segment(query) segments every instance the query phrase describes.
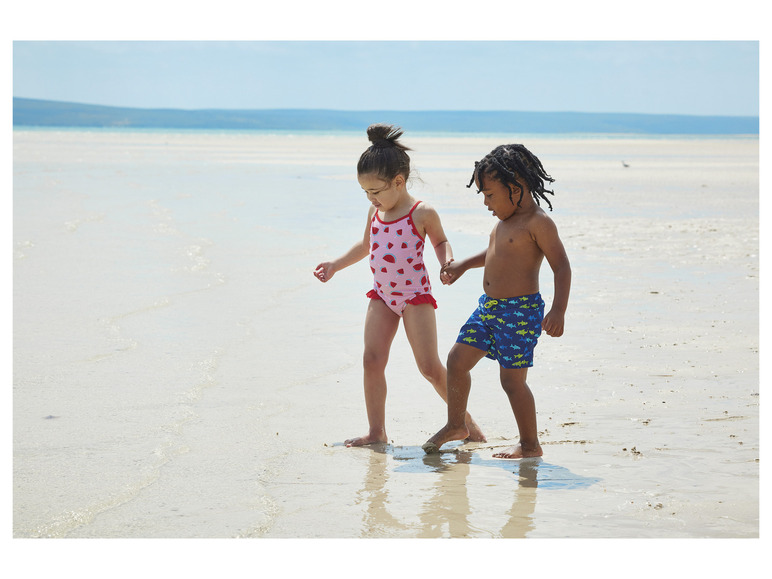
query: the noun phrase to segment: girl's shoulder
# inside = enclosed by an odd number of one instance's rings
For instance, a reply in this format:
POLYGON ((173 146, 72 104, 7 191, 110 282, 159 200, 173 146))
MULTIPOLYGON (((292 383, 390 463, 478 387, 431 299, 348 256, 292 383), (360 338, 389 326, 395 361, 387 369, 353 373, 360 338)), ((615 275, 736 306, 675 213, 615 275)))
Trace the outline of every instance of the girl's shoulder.
POLYGON ((442 236, 442 226, 438 212, 429 204, 420 201, 412 213, 412 221, 417 232, 423 239, 427 236, 442 236))
POLYGON ((414 219, 419 221, 428 218, 433 218, 439 215, 433 206, 425 202, 420 200, 416 200, 411 213, 414 219))

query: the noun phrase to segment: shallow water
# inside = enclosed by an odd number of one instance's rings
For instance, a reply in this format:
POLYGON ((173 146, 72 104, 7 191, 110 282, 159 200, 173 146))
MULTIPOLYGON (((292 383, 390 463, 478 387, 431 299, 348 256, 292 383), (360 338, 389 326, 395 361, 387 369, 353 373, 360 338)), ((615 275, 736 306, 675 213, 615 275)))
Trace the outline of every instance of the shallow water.
MULTIPOLYGON (((340 442, 366 430, 360 366, 362 324, 370 278, 367 267, 352 267, 322 286, 310 274, 317 263, 346 251, 363 231, 368 204, 352 173, 365 139, 350 136, 54 131, 14 131, 14 220, 13 537, 758 537, 759 531, 758 198, 758 139, 539 139, 527 143, 556 178, 553 214, 575 270, 566 336, 541 339, 529 380, 536 397, 544 458, 532 461, 493 460, 495 448, 513 441, 516 431, 493 363, 475 369, 470 409, 489 437, 488 444, 462 446, 436 457, 424 456, 419 446, 445 422, 442 403, 418 374, 402 332, 394 343, 389 370, 389 445, 348 450, 340 442)), ((457 257, 482 250, 492 223, 467 183, 473 162, 499 143, 488 137, 415 137, 409 141, 419 174, 412 191, 438 208, 457 257)), ((480 277, 471 273, 450 288, 435 285, 441 358, 479 297, 480 277)), ((541 289, 549 304, 552 285, 546 264, 541 289)))

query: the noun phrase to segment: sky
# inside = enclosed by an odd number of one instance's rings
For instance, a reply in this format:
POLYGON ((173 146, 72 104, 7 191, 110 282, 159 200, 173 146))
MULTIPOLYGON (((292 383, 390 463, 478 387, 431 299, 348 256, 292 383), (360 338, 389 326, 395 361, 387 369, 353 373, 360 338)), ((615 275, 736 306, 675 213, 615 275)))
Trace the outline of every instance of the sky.
POLYGON ((14 40, 13 45, 13 96, 106 105, 144 108, 229 109, 304 108, 346 110, 512 110, 750 116, 759 116, 759 42, 755 40, 682 41, 538 40, 517 41, 431 40, 147 41, 14 40))

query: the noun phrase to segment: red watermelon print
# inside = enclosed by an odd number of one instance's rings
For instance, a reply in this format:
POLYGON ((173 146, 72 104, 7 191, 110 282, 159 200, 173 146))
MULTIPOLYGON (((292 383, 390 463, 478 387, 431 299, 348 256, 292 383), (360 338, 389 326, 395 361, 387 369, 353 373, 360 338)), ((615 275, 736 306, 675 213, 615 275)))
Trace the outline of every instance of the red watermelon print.
POLYGON ((431 288, 422 255, 426 243, 417 232, 411 216, 416 204, 407 216, 388 223, 382 221, 382 215, 376 212, 372 219, 370 245, 371 269, 373 273, 375 293, 396 313, 400 315, 408 298, 425 294, 431 295, 431 288))

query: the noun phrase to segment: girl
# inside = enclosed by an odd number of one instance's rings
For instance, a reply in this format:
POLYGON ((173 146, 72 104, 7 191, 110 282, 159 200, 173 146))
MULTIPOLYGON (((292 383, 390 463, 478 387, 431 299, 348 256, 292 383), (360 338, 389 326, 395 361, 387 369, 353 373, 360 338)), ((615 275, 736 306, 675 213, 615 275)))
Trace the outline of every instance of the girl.
MULTIPOLYGON (((439 395, 447 402, 447 373, 438 356, 435 313, 436 306, 423 258, 426 237, 430 241, 441 266, 440 279, 445 282, 445 268, 453 261, 451 247, 445 235, 437 212, 426 204, 413 198, 407 190, 407 182, 410 176, 410 160, 406 151, 411 150, 398 142, 403 130, 390 125, 374 124, 366 130, 372 144, 360 157, 357 167, 358 180, 372 205, 369 210, 363 239, 338 259, 318 265, 314 274, 321 282, 327 282, 340 270, 370 255, 370 267, 374 276, 374 287, 367 295, 370 299, 365 321, 363 366, 365 399, 369 426, 368 434, 344 441, 347 447, 388 442, 385 426, 385 403, 387 389, 385 371, 390 349, 401 318, 420 373, 433 385, 439 395)), ((484 442, 486 438, 467 412, 466 425, 469 431, 468 440, 484 442)))

